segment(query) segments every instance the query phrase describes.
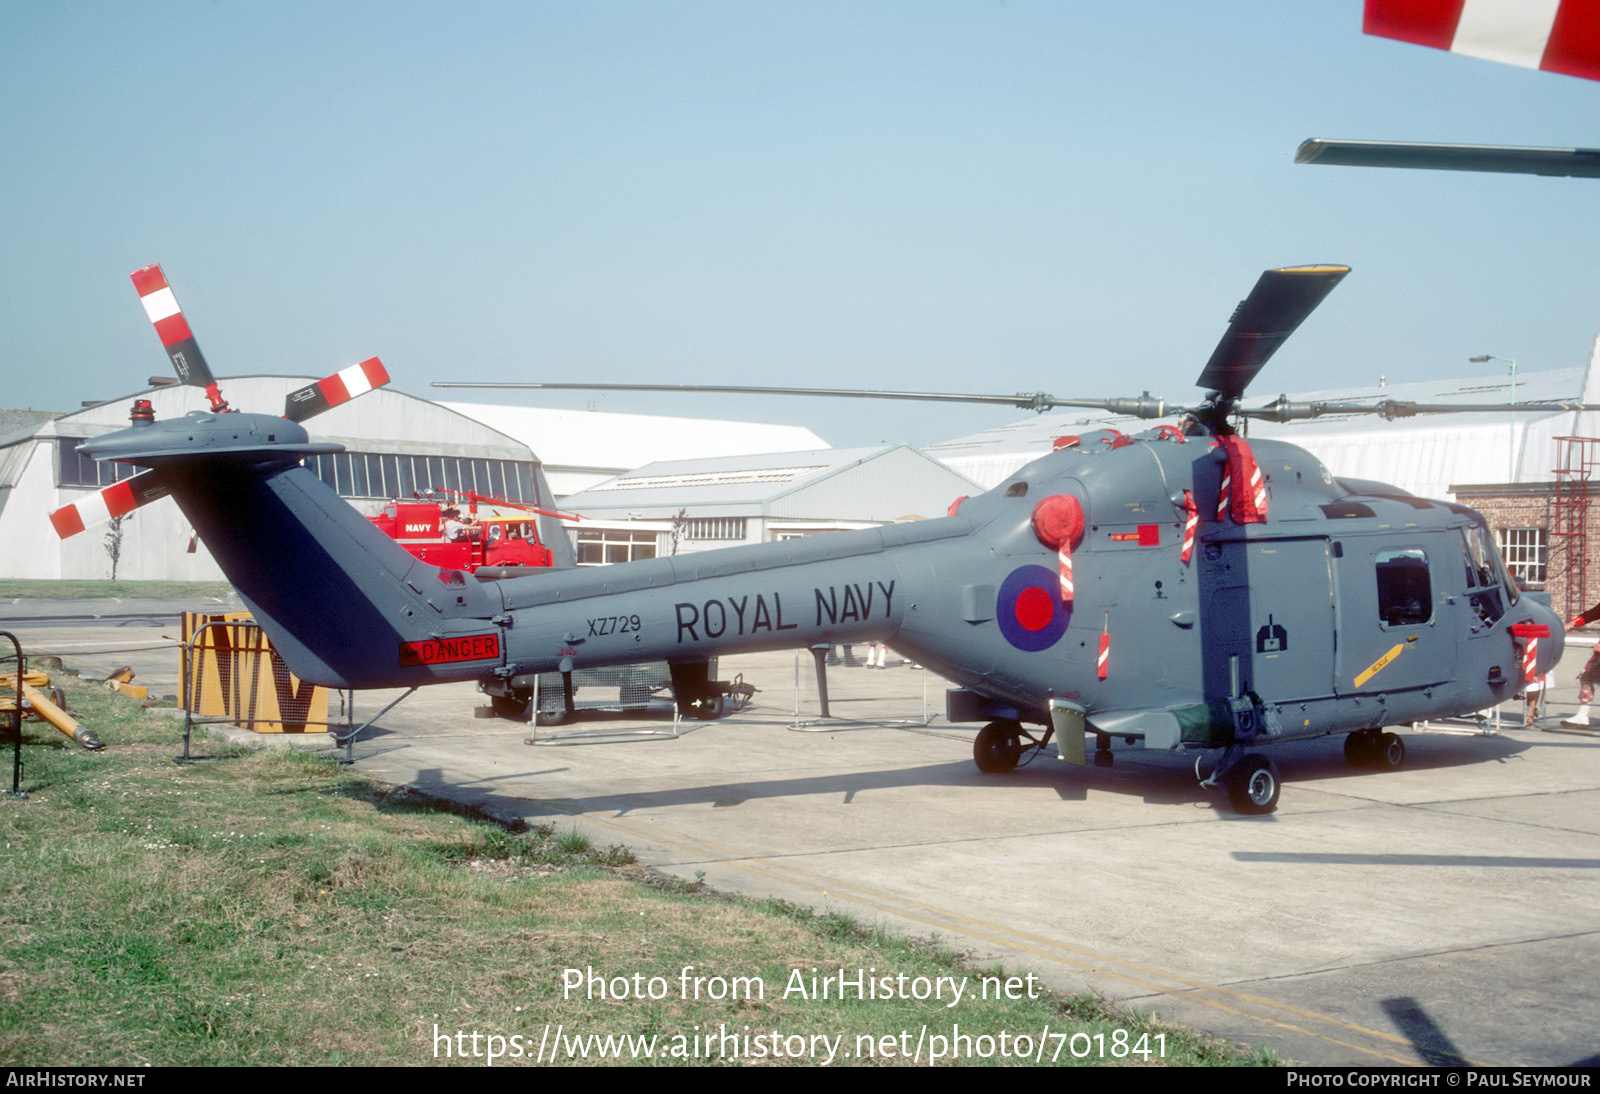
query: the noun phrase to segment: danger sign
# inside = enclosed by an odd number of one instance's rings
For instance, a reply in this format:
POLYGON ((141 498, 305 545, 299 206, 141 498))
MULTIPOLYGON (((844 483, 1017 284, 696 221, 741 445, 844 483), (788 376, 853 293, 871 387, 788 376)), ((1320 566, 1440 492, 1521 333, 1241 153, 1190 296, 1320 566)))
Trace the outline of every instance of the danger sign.
POLYGON ((499 637, 496 632, 478 635, 449 637, 401 643, 399 650, 399 663, 403 666, 411 666, 491 659, 500 657, 499 637))

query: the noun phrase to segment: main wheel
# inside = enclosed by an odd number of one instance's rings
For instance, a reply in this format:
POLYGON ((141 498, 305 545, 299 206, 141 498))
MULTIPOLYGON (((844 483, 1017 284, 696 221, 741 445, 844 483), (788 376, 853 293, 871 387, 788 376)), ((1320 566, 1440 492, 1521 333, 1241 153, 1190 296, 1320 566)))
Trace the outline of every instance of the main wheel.
POLYGON ((721 717, 724 711, 724 697, 719 694, 702 697, 693 704, 694 717, 704 720, 715 720, 721 717))
POLYGON ((1007 773, 1015 769, 1023 751, 1021 726, 1018 722, 1007 720, 995 720, 982 728, 974 741, 974 760, 980 771, 993 774, 1007 773))
POLYGON ((1277 766, 1265 755, 1251 754, 1244 757, 1227 776, 1230 801, 1237 812, 1247 815, 1263 815, 1275 811, 1279 798, 1281 779, 1277 766))
POLYGON ((1363 767, 1372 766, 1377 748, 1377 733, 1372 730, 1364 730, 1347 735, 1344 745, 1345 760, 1353 766, 1363 767))
POLYGON ((1381 735, 1372 754, 1372 763, 1381 770, 1394 770, 1402 766, 1405 760, 1406 748, 1403 739, 1391 732, 1386 732, 1381 735))
POLYGON ((558 707, 551 709, 538 711, 534 723, 539 726, 558 726, 563 724, 568 720, 569 714, 564 707, 558 707))
POLYGON ((531 699, 519 699, 514 696, 490 695, 491 706, 496 716, 503 719, 526 722, 531 719, 531 699))

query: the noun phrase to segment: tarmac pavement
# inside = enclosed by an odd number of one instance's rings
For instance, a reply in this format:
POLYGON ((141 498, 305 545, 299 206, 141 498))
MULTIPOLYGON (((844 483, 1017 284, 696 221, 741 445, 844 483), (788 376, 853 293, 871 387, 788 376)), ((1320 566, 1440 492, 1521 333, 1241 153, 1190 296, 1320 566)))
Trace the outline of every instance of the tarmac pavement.
MULTIPOLYGON (((795 725, 816 717, 809 656, 784 653, 722 659, 721 679, 738 673, 761 689, 748 709, 715 722, 674 725, 667 708, 625 718, 588 712, 575 724, 552 729, 471 716, 483 699, 467 684, 423 689, 383 716, 354 746, 355 767, 377 779, 476 804, 497 817, 588 828, 596 844, 625 843, 643 863, 717 888, 846 912, 1031 971, 1062 992, 1088 991, 1230 1039, 1270 1046, 1290 1060, 1329 1065, 1451 1064, 1560 1065, 1600 1064, 1600 733, 1561 732, 1555 720, 1575 708, 1575 674, 1589 650, 1570 645, 1542 725, 1506 725, 1495 733, 1403 731, 1409 754, 1402 770, 1383 773, 1347 766, 1340 736, 1273 747, 1286 783, 1278 812, 1265 818, 1232 815, 1222 794, 1197 787, 1192 757, 1117 747, 1114 766, 1076 769, 1047 754, 1009 776, 981 775, 970 760, 974 728, 943 723, 943 681, 912 667, 830 669, 835 714, 904 726, 795 725), (621 730, 658 736, 589 743, 621 730)), ((33 656, 54 646, 87 675, 129 663, 158 694, 176 690, 176 648, 145 649, 177 625, 22 622, 26 616, 86 614, 72 601, 0 603, 0 630, 16 630, 33 656)), ((358 694, 356 719, 373 717, 397 692, 358 694)))

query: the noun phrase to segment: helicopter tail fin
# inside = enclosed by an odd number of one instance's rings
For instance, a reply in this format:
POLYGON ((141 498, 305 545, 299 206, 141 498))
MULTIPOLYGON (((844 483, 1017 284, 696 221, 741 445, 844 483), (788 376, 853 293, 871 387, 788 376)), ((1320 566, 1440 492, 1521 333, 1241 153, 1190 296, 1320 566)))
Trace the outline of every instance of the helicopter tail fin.
POLYGON ((488 620, 501 609, 499 593, 457 571, 441 569, 415 559, 299 463, 304 455, 338 449, 337 445, 307 443, 304 429, 279 417, 235 413, 222 415, 200 413, 100 437, 82 446, 88 455, 152 466, 295 675, 323 686, 361 688, 398 687, 487 675, 503 658, 497 627, 488 620), (448 655, 420 655, 442 642, 450 648, 448 655))

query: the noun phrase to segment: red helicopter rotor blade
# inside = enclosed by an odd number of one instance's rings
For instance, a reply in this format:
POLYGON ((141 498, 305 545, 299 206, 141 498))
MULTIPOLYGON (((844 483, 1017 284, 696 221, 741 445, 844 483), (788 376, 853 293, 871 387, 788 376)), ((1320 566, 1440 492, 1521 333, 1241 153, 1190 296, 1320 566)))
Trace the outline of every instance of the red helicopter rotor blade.
POLYGON ((191 331, 186 319, 159 265, 152 264, 134 272, 130 276, 146 312, 171 360, 174 369, 181 382, 204 389, 214 412, 225 412, 229 409, 191 331))
POLYGON ((290 393, 286 398, 284 417, 292 421, 301 422, 388 383, 390 377, 378 356, 354 364, 321 380, 290 393))
POLYGON ((157 473, 151 469, 130 478, 120 481, 54 511, 49 518, 59 537, 65 539, 96 525, 127 514, 137 508, 166 496, 170 492, 157 473))

